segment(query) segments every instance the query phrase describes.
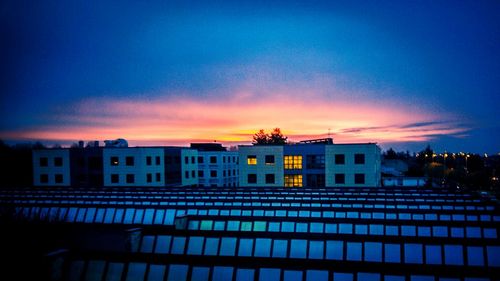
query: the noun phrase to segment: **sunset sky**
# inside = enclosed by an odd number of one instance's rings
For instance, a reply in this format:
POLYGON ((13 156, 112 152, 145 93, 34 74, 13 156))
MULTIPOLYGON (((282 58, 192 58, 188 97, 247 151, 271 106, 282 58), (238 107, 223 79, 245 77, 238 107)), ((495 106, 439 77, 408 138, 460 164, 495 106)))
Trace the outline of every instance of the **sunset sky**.
POLYGON ((500 1, 270 1, 217 1, 209 4, 199 1, 8 1, 0 3, 0 113, 0 139, 10 142, 42 141, 48 145, 57 143, 68 145, 79 140, 127 139, 131 145, 185 145, 190 142, 217 141, 230 145, 250 143, 255 131, 280 127, 291 141, 332 136, 335 142, 379 142, 384 149, 419 151, 428 144, 438 150, 499 153, 500 146, 500 1))

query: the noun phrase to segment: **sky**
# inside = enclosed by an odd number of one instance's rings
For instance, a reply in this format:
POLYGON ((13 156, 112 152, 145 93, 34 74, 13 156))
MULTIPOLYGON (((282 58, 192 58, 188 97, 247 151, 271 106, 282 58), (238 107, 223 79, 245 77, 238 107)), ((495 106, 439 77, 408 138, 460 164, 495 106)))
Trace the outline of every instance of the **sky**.
POLYGON ((80 140, 127 139, 131 145, 184 145, 194 142, 218 141, 226 145, 248 144, 259 129, 271 130, 279 126, 291 141, 330 137, 337 143, 377 142, 384 149, 419 151, 429 145, 436 150, 500 153, 499 83, 500 76, 500 1, 215 1, 50 1, 7 1, 0 2, 0 139, 9 142, 41 141, 48 145, 56 144, 69 145, 80 140))

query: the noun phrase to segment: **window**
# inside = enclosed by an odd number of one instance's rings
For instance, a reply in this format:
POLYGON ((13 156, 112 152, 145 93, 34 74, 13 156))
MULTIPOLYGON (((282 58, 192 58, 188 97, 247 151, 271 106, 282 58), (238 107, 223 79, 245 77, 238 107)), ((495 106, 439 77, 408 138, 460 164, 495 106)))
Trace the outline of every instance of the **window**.
POLYGON ((198 177, 201 178, 199 177, 204 177, 204 171, 203 170, 199 170, 198 173, 198 177))
POLYGON ((217 157, 215 156, 210 156, 210 163, 212 164, 216 164, 217 162, 217 157))
POLYGON ((48 174, 41 174, 40 177, 40 183, 48 183, 48 174))
POLYGON ((185 178, 188 179, 189 179, 189 171, 185 171, 185 178))
POLYGON ((189 164, 189 157, 187 156, 184 157, 185 161, 184 160, 185 164, 189 164))
POLYGON ((196 178, 196 173, 193 169, 191 172, 191 176, 192 178, 196 178))
POLYGON ((191 163, 194 164, 195 164, 195 158, 193 155, 191 158, 191 163))
POLYGON ((302 169, 302 156, 300 155, 296 155, 292 156, 289 155, 285 156, 284 157, 284 169, 302 169))
POLYGON ((355 184, 365 184, 365 175, 363 174, 358 174, 358 173, 353 176, 355 176, 354 180, 355 184))
POLYGON ((63 183, 63 175, 61 174, 55 174, 55 182, 56 184, 60 184, 63 183))
POLYGON ((132 156, 127 156, 126 159, 126 166, 134 166, 134 157, 132 156))
POLYGON ((133 174, 127 174, 126 177, 126 183, 131 184, 135 183, 135 175, 133 174))
POLYGON ((198 162, 199 164, 203 164, 204 162, 204 157, 200 156, 198 156, 198 162))
POLYGON ((147 180, 146 178, 147 183, 151 183, 152 181, 152 174, 150 173, 149 172, 146 176, 147 180))
POLYGON ((325 156, 323 155, 307 155, 306 158, 306 165, 307 169, 324 169, 325 165, 325 156))
POLYGON ((285 187, 302 187, 303 185, 303 180, 302 175, 285 175, 285 187))
POLYGON ((266 174, 266 184, 274 184, 275 182, 275 175, 273 174, 266 174))
POLYGON ((256 165, 257 163, 257 159, 256 155, 248 155, 247 158, 247 164, 250 165, 256 165))
POLYGON ((355 154, 354 157, 354 163, 357 164, 365 164, 365 154, 355 154))
POLYGON ((111 174, 111 183, 118 183, 119 181, 119 175, 117 174, 111 174))
POLYGON ((252 184, 258 183, 257 182, 257 175, 255 174, 248 174, 247 179, 247 183, 252 184))
POLYGON ((155 162, 156 165, 160 165, 161 163, 161 157, 160 156, 156 156, 155 159, 156 164, 155 162))
POLYGON ((146 159, 146 165, 148 165, 148 166, 152 165, 152 157, 151 156, 147 156, 146 159))
POLYGON ((345 174, 335 174, 335 184, 345 184, 345 174))
POLYGON ((116 156, 112 156, 110 159, 110 165, 113 166, 118 166, 119 164, 119 158, 116 156))
POLYGON ((159 182, 161 181, 161 173, 156 173, 156 181, 159 182))
POLYGON ((275 159, 274 155, 266 155, 265 158, 265 164, 268 165, 274 165, 275 163, 275 159))
POLYGON ((61 167, 63 165, 63 161, 62 157, 55 157, 54 160, 54 166, 59 167, 61 167))
POLYGON ((335 164, 340 165, 346 164, 345 163, 345 155, 343 154, 335 154, 335 164))
POLYGON ((42 157, 38 160, 40 160, 40 166, 43 167, 47 167, 48 165, 48 158, 46 157, 42 157))
POLYGON ((210 177, 217 177, 217 170, 211 170, 210 173, 210 177))

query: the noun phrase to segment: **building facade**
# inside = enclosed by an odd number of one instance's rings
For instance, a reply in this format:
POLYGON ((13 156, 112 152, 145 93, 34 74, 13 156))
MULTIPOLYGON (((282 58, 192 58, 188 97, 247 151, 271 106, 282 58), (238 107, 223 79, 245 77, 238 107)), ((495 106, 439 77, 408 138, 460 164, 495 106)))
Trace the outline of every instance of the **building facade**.
POLYGON ((227 151, 227 149, 220 144, 216 143, 192 143, 190 146, 198 151, 198 179, 200 187, 234 187, 238 186, 239 181, 238 172, 238 151, 227 151))
POLYGON ((36 186, 70 186, 71 182, 70 175, 70 157, 68 149, 40 149, 38 150, 33 150, 33 184, 36 186))
POLYGON ((104 186, 165 186, 163 149, 152 147, 125 147, 123 148, 103 148, 103 164, 104 186))
POLYGON ((310 187, 314 188, 329 187, 380 187, 380 149, 375 143, 359 144, 333 144, 330 139, 315 141, 309 141, 288 145, 267 145, 239 146, 240 172, 240 186, 261 186, 310 187))

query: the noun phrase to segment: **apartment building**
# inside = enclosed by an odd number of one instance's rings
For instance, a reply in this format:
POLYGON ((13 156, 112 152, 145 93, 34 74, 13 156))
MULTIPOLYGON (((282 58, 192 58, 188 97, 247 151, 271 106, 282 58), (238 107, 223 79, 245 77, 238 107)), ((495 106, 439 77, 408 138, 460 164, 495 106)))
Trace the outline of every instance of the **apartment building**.
POLYGON ((33 182, 35 186, 68 186, 71 184, 70 173, 70 157, 68 149, 37 149, 32 152, 33 158, 33 182))
POLYGON ((239 185, 238 166, 238 151, 227 151, 227 149, 220 144, 216 143, 192 143, 190 146, 198 151, 198 176, 199 186, 204 187, 235 187, 239 185))

